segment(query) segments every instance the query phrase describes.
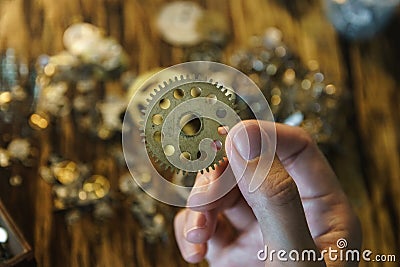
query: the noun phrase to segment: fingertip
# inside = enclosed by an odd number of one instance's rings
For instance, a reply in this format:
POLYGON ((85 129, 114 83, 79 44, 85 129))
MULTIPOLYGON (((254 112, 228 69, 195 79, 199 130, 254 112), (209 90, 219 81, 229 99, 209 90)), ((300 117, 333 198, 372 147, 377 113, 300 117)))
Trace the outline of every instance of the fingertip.
POLYGON ((183 256, 184 259, 189 263, 195 264, 199 263, 204 260, 207 251, 206 246, 206 244, 200 244, 202 245, 197 245, 198 249, 198 250, 190 254, 184 255, 183 256))
POLYGON ((205 257, 207 250, 207 243, 196 244, 189 242, 186 238, 184 233, 185 223, 186 218, 188 210, 186 209, 179 212, 175 217, 174 222, 174 226, 176 241, 182 256, 187 262, 192 263, 197 263, 202 261, 205 257))
POLYGON ((203 212, 199 212, 188 210, 184 225, 183 234, 186 240, 191 243, 197 244, 206 243, 210 239, 214 232, 216 227, 217 217, 218 212, 216 211, 203 212))

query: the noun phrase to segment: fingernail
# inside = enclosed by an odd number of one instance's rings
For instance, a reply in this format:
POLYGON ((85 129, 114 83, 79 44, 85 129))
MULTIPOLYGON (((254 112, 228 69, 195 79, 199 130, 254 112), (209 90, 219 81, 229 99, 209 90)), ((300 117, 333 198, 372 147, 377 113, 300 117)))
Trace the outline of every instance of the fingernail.
POLYGON ((267 139, 266 134, 260 129, 258 124, 249 124, 251 125, 241 126, 240 129, 233 136, 232 142, 237 151, 243 159, 247 160, 251 160, 256 158, 260 156, 266 149, 266 144, 262 145, 262 141, 267 139))
POLYGON ((192 212, 194 211, 190 212, 189 213, 186 223, 184 233, 185 237, 187 238, 188 235, 197 230, 206 228, 206 226, 207 220, 205 215, 201 212, 192 212))
POLYGON ((199 262, 199 258, 201 258, 201 256, 200 252, 196 251, 195 251, 191 253, 190 253, 186 256, 186 260, 190 263, 197 263, 199 262))

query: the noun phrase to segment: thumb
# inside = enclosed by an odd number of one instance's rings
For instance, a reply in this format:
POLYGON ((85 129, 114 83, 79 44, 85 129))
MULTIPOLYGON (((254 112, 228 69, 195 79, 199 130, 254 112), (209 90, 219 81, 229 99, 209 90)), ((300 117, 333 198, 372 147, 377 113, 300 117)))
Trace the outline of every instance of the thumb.
POLYGON ((226 149, 228 158, 233 172, 238 182, 238 186, 243 196, 253 211, 260 225, 262 231, 264 242, 269 251, 273 250, 277 251, 282 250, 289 251, 294 249, 298 250, 307 249, 316 249, 309 230, 307 224, 300 197, 295 183, 283 166, 277 157, 273 154, 275 147, 271 142, 274 138, 275 133, 273 123, 267 126, 264 122, 262 129, 257 121, 245 121, 235 127, 230 131, 226 141, 226 149), (254 181, 260 181, 259 186, 254 190, 250 190, 254 181), (269 165, 271 170, 258 171, 264 167, 269 165))

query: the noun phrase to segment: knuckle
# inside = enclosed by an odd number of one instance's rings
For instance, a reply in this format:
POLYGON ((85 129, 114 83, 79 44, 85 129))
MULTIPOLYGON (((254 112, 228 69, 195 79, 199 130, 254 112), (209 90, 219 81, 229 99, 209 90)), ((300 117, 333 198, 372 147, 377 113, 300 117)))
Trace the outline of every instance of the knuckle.
POLYGON ((297 132, 298 139, 302 141, 305 145, 310 145, 314 143, 314 141, 312 137, 309 132, 308 132, 304 129, 300 127, 296 127, 298 134, 297 132))
POLYGON ((269 202, 278 205, 284 205, 290 203, 298 198, 299 196, 297 187, 294 181, 286 171, 282 168, 271 168, 270 174, 267 177, 264 189, 269 202))

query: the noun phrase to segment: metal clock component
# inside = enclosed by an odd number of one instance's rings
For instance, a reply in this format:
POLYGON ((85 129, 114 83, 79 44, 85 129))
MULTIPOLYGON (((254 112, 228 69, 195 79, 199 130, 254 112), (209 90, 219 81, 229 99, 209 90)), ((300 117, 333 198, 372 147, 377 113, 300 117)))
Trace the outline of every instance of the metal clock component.
POLYGON ((211 81, 197 77, 181 76, 163 84, 152 94, 144 115, 143 131, 147 152, 156 162, 166 170, 189 172, 208 171, 224 159, 225 153, 224 147, 226 134, 221 133, 221 126, 231 127, 237 123, 237 115, 235 109, 235 103, 232 91, 211 81))
POLYGON ((157 23, 158 28, 164 40, 169 43, 173 45, 182 46, 189 46, 198 44, 201 41, 202 37, 196 29, 198 22, 204 11, 197 3, 186 1, 175 1, 164 6, 158 16, 157 23))

